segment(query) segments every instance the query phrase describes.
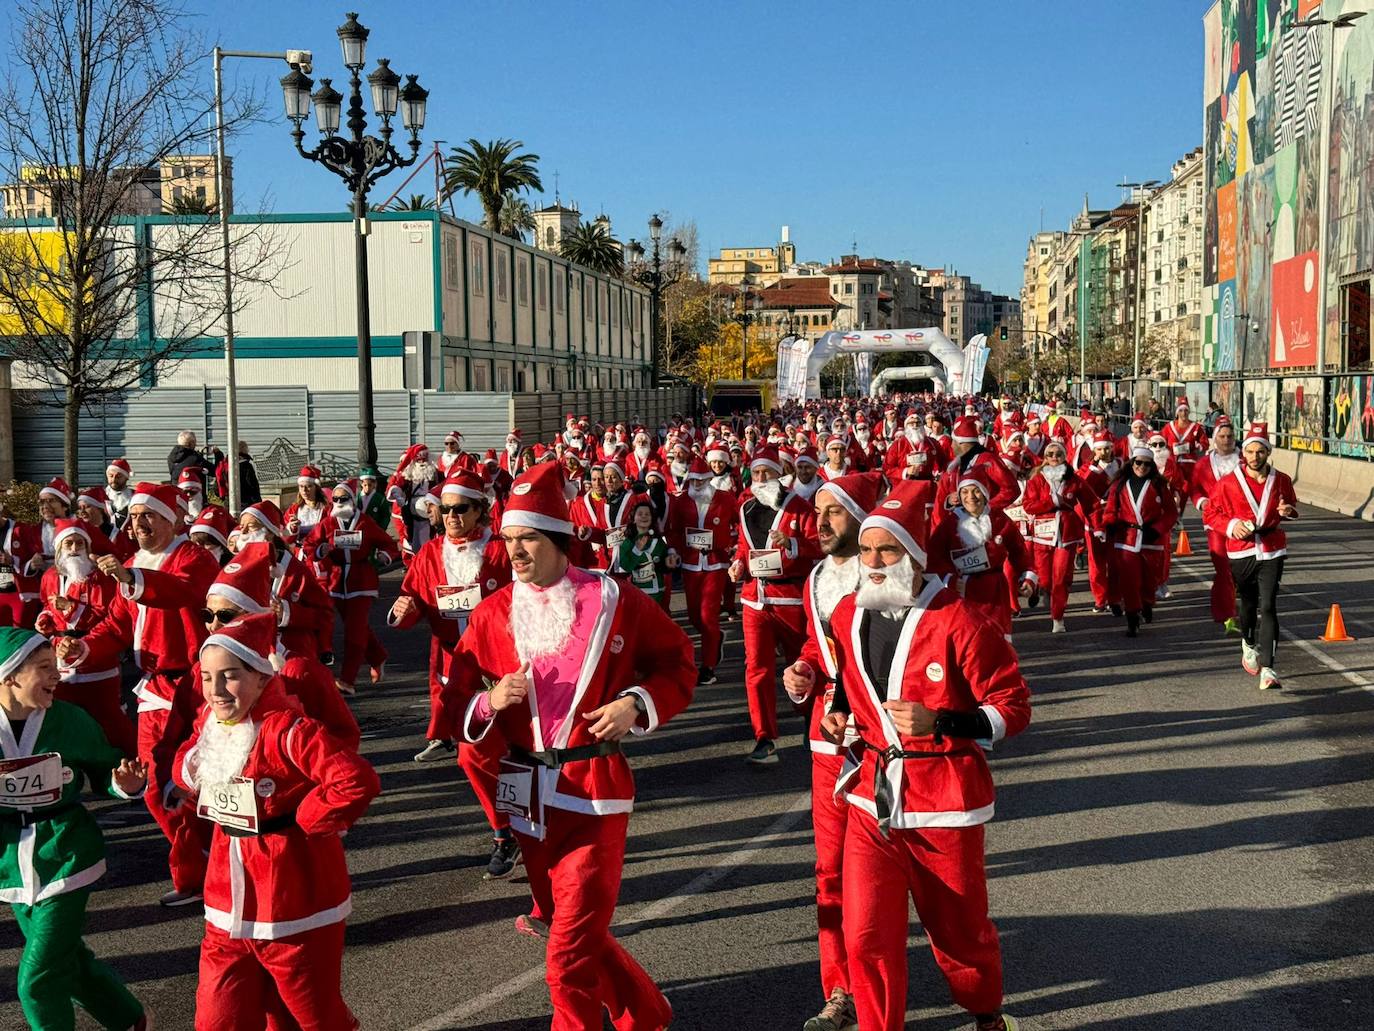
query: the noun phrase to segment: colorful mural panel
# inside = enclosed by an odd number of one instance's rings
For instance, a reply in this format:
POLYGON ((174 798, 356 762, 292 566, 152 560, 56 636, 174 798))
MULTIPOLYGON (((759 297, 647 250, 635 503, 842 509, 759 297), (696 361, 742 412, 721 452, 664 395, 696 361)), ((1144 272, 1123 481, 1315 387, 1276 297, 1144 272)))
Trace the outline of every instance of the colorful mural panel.
POLYGON ((1328 424, 1333 442, 1330 450, 1335 454, 1365 458, 1374 456, 1374 376, 1366 375, 1337 377, 1332 383, 1328 407, 1328 424))
POLYGON ((1217 281, 1235 279, 1236 245, 1236 186, 1233 179, 1217 191, 1217 281))
POLYGON ((1324 380, 1320 377, 1283 378, 1279 400, 1279 445, 1298 450, 1318 452, 1323 450, 1324 380))
POLYGON ((1279 368, 1315 366, 1318 362, 1317 341, 1318 337, 1317 252, 1312 251, 1273 265, 1270 351, 1269 360, 1272 367, 1279 368))
POLYGON ((1214 372, 1233 372, 1237 370, 1237 311, 1235 285, 1234 279, 1218 284, 1217 338, 1216 342, 1214 372))

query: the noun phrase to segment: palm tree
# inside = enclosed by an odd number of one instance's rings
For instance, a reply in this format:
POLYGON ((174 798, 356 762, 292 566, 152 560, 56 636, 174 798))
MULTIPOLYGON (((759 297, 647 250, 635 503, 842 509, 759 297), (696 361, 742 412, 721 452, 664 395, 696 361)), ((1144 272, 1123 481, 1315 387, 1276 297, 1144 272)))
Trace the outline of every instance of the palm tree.
POLYGON ((421 194, 411 194, 407 200, 397 196, 385 210, 396 211, 419 211, 432 210, 435 206, 432 200, 421 194))
POLYGON ((170 213, 176 215, 216 215, 218 210, 214 203, 207 201, 205 197, 184 195, 173 200, 170 213))
POLYGON ((562 237, 560 244, 560 253, 563 258, 603 274, 620 276, 623 272, 623 257, 620 247, 610 236, 605 224, 598 222, 582 222, 578 227, 562 237))
POLYGON ((493 231, 501 232, 501 209, 511 196, 524 190, 543 191, 542 182, 537 170, 538 154, 516 153, 525 145, 520 140, 498 139, 484 145, 470 137, 465 147, 453 147, 447 163, 444 186, 447 195, 459 192, 477 195, 484 209, 484 224, 493 231))
POLYGON ((532 209, 526 199, 513 194, 506 197, 501 207, 499 217, 500 225, 499 232, 503 235, 524 242, 526 241, 526 233, 533 233, 536 227, 532 209))

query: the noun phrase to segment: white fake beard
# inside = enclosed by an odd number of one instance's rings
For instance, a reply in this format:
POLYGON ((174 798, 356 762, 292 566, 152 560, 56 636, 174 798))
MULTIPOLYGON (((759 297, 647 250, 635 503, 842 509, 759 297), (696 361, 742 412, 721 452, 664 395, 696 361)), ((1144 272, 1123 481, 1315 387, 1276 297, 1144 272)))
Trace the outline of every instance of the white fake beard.
POLYGON ((1166 450, 1153 451, 1152 456, 1156 466, 1161 473, 1165 471, 1169 455, 1166 450))
POLYGON ((516 580, 513 588, 511 602, 511 631, 518 657, 524 662, 539 660, 562 652, 571 638, 575 614, 576 590, 572 582, 566 576, 557 583, 545 589, 539 589, 516 580))
POLYGON ((711 480, 693 480, 688 482, 687 491, 688 495, 699 504, 709 505, 714 495, 716 489, 711 480))
POLYGON ((806 483, 802 483, 798 480, 794 480, 791 486, 791 491, 803 499, 809 501, 817 492, 825 481, 818 475, 813 475, 812 479, 806 483))
POLYGON ((861 445, 867 445, 872 435, 866 430, 855 430, 855 437, 861 445))
POLYGON ((580 450, 585 442, 585 437, 580 433, 570 434, 566 441, 570 447, 580 450))
POLYGON ((72 581, 80 583, 85 582, 94 568, 94 563, 87 555, 67 554, 60 557, 57 561, 57 565, 60 575, 72 581))
POLYGON ((612 435, 608 434, 602 438, 602 447, 605 452, 609 453, 616 447, 616 440, 612 435))
POLYGON ((733 490, 733 481, 729 473, 722 473, 713 476, 710 480, 706 481, 714 490, 733 490))
POLYGON ((682 480, 687 474, 689 470, 689 464, 685 462, 675 461, 670 463, 670 470, 675 480, 682 480))
POLYGON ((641 464, 648 459, 650 448, 646 445, 637 445, 633 452, 636 459, 641 464))
POLYGON ((1114 477, 1119 470, 1120 466, 1115 457, 1104 462, 1100 460, 1094 462, 1100 470, 1106 474, 1109 478, 1114 477))
POLYGON ((756 483, 750 486, 753 496, 761 503, 771 509, 778 509, 783 484, 778 480, 770 480, 763 483, 756 483))
POLYGON ((1214 467, 1220 475, 1229 475, 1240 465, 1240 453, 1234 450, 1228 454, 1214 453, 1213 458, 1214 467))
POLYGON ((224 550, 223 546, 217 543, 201 543, 201 547, 212 555, 217 562, 222 562, 224 557, 224 550))
POLYGON ((1042 474, 1052 487, 1057 489, 1062 483, 1065 477, 1067 470, 1067 465, 1051 466, 1047 464, 1041 467, 1042 474))
POLYGON ((256 740, 257 724, 251 719, 231 725, 219 722, 212 717, 203 726, 194 752, 191 781, 199 791, 218 784, 223 784, 240 775, 256 740))
POLYGON ((426 460, 415 460, 405 469, 404 478, 412 484, 427 483, 437 476, 438 468, 433 461, 426 460))
POLYGON ((240 546, 252 543, 266 543, 269 539, 268 530, 261 528, 245 532, 240 531, 239 538, 240 546))
POLYGON ((858 575, 859 579, 855 603, 858 608, 890 612, 911 607, 914 603, 914 589, 916 570, 909 555, 904 555, 898 562, 877 571, 862 565, 858 575), (879 583, 874 583, 870 578, 870 574, 883 573, 885 578, 879 583))
POLYGON ((919 427, 906 427, 903 432, 906 440, 913 445, 918 444, 923 440, 925 435, 923 430, 919 427))
POLYGON ((342 523, 347 523, 351 521, 355 513, 354 507, 350 504, 334 504, 332 507, 332 515, 342 523))
POLYGON ((443 563, 448 583, 452 585, 468 585, 476 583, 480 573, 483 557, 484 548, 476 542, 457 543, 445 538, 442 551, 443 563))
POLYGON ((975 516, 960 507, 957 511, 958 522, 956 528, 959 539, 965 547, 972 548, 986 543, 992 538, 992 526, 990 516, 986 510, 979 516, 975 516))
POLYGON ((857 556, 852 556, 838 563, 828 558, 822 560, 814 585, 813 600, 821 617, 827 620, 832 616, 835 608, 843 597, 855 591, 859 585, 862 566, 857 556))
POLYGON ((188 501, 188 513, 193 517, 199 515, 205 506, 205 502, 202 496, 197 492, 192 492, 188 501))
POLYGON ((507 454, 513 458, 519 454, 520 446, 518 441, 507 441, 505 449, 507 454))

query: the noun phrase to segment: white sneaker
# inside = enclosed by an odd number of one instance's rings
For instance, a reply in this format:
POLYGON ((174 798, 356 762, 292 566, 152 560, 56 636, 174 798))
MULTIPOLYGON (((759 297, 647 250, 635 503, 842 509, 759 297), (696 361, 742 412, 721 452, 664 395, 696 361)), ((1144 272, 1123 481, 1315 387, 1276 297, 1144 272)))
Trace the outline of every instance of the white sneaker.
POLYGON ((1067 633, 1064 621, 1061 619, 1056 619, 1052 621, 1051 632, 1057 634, 1067 633))
POLYGON ((203 895, 198 892, 182 892, 174 889, 163 894, 159 899, 159 904, 164 907, 172 908, 190 905, 202 901, 203 895))
POLYGON ((1157 600, 1168 600, 1171 596, 1171 592, 1167 584, 1159 586, 1156 591, 1156 596, 1157 600))
POLYGON ((1282 690, 1282 685, 1273 668, 1265 667, 1261 669, 1259 676, 1259 690, 1282 690))
POLYGON ((1241 645, 1242 649, 1242 667, 1248 673, 1252 675, 1258 675, 1260 672, 1260 666, 1258 649, 1250 645, 1242 639, 1241 645))
POLYGON ((448 759, 454 755, 456 751, 453 742, 444 740, 430 740, 425 748, 414 756, 414 761, 418 763, 425 763, 442 761, 448 759))

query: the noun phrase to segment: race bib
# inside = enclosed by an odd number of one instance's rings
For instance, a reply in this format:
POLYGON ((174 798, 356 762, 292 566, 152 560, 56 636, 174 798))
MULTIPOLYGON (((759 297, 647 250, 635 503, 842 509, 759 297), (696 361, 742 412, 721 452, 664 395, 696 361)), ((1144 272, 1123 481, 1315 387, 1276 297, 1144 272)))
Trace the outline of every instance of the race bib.
POLYGON ((227 828, 253 833, 257 833, 259 825, 257 802, 253 779, 237 777, 225 783, 202 787, 198 798, 197 815, 227 828))
POLYGON ((713 549, 713 531, 703 529, 689 529, 686 533, 687 545, 699 551, 709 551, 713 549))
POLYGON ((631 574, 631 578, 633 583, 642 587, 646 587, 655 583, 656 580, 654 567, 650 564, 645 564, 634 569, 631 574))
POLYGON ((0 589, 6 589, 12 587, 15 582, 15 575, 13 567, 9 565, 0 565, 0 589))
POLYGON ((958 572, 966 575, 984 572, 989 569, 986 544, 980 544, 975 547, 951 551, 952 562, 958 572))
POLYGON ((1186 444, 1175 444, 1172 449, 1174 456, 1180 456, 1187 455, 1190 450, 1189 446, 1186 444))
POLYGON ((63 786, 62 761, 59 753, 51 752, 32 756, 0 761, 0 807, 21 807, 34 808, 50 805, 60 800, 63 786))
POLYGON ((1050 516, 1046 517, 1036 517, 1032 525, 1032 537, 1035 542, 1046 545, 1054 545, 1057 539, 1058 523, 1058 516, 1050 516))
POLYGON ((536 822, 534 815, 535 777, 535 767, 507 758, 501 758, 495 805, 497 810, 522 819, 532 824, 536 822))
POLYGON ((1013 505, 1006 508, 1003 513, 1013 522, 1021 523, 1026 521, 1027 516, 1022 506, 1018 505, 1013 505))
POLYGON ((609 549, 618 549, 625 540, 627 535, 627 529, 623 526, 606 530, 606 547, 609 549))
POLYGON ((757 578, 773 578, 782 576, 782 553, 780 549, 751 549, 749 553, 748 564, 750 576, 757 578))
POLYGON ((463 613, 471 612, 482 599, 480 584, 470 584, 468 585, 436 585, 435 590, 435 606, 445 619, 459 619, 463 613))
POLYGON ((345 550, 356 550, 362 546, 362 530, 354 530, 352 531, 342 531, 335 534, 334 539, 334 543, 335 547, 345 550))

